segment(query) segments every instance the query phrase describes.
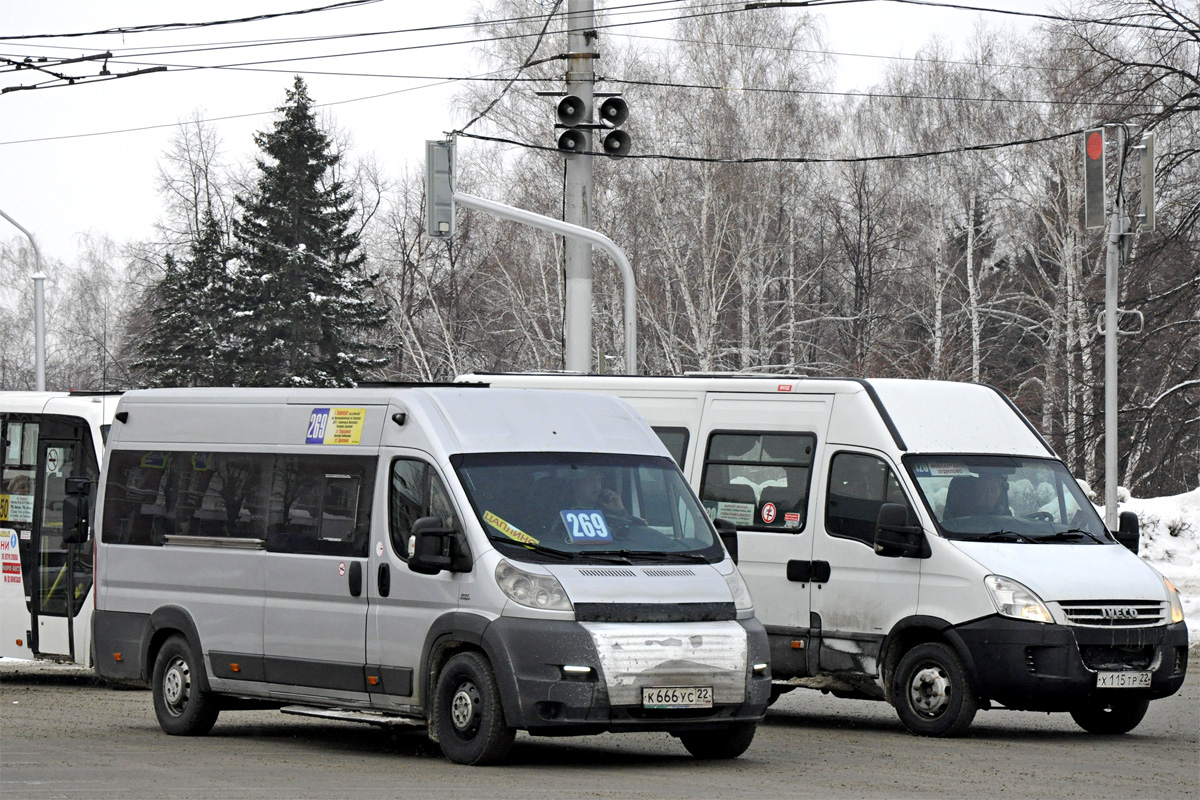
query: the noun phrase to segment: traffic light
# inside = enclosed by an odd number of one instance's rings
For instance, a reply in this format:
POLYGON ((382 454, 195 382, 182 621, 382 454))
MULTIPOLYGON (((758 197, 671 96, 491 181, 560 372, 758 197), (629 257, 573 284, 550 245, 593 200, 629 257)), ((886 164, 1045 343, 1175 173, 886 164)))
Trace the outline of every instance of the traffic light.
POLYGON ((1149 232, 1155 230, 1154 157, 1154 136, 1151 132, 1143 135, 1140 150, 1141 183, 1140 202, 1140 211, 1141 221, 1140 230, 1149 232))
POLYGON ((1104 132, 1103 128, 1089 129, 1084 132, 1085 191, 1084 196, 1084 212, 1085 228, 1090 229, 1105 227, 1105 191, 1104 132))
POLYGON ((631 146, 631 138, 627 132, 618 128, 628 119, 629 113, 628 105, 621 97, 613 96, 604 100, 600 106, 599 113, 602 135, 601 147, 604 153, 612 157, 620 157, 629 153, 631 146))
POLYGON ((454 145, 452 141, 426 140, 426 234, 433 238, 450 238, 454 233, 455 212, 453 198, 454 145))
POLYGON ((559 122, 559 127, 565 128, 564 132, 559 136, 557 146, 559 150, 569 156, 576 155, 587 151, 589 143, 586 131, 581 127, 588 115, 588 107, 581 97, 573 95, 567 95, 560 100, 557 107, 557 115, 559 122))

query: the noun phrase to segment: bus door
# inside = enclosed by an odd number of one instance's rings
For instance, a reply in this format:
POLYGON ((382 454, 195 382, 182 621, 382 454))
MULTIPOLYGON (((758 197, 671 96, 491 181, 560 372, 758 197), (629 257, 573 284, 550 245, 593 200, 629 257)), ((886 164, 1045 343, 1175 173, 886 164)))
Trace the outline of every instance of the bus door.
POLYGON ((92 587, 92 543, 63 545, 62 517, 67 477, 97 477, 84 467, 88 460, 83 452, 84 443, 78 439, 49 439, 44 436, 40 439, 36 477, 31 550, 36 562, 32 570, 31 603, 31 648, 37 656, 67 656, 76 661, 76 618, 85 604, 92 587))

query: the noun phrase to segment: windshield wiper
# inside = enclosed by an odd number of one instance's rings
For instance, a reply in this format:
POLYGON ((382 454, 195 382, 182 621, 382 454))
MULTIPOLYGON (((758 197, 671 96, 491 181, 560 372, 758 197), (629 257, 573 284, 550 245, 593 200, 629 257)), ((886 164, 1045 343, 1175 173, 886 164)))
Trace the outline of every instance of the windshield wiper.
POLYGON ((999 530, 984 534, 974 539, 974 541, 1003 541, 1013 539, 1029 543, 1042 543, 1041 539, 1034 538, 1014 531, 1004 530, 999 530))
POLYGON ((523 542, 507 539, 500 539, 489 537, 493 543, 497 543, 511 545, 515 547, 522 547, 532 551, 551 556, 557 557, 563 560, 577 560, 579 554, 574 552, 564 551, 544 546, 540 544, 529 542, 523 542))
POLYGON ((1072 528, 1067 530, 1051 534, 1038 537, 1039 541, 1058 540, 1074 540, 1079 539, 1085 536, 1100 544, 1106 543, 1094 534, 1084 529, 1078 528, 1072 528))

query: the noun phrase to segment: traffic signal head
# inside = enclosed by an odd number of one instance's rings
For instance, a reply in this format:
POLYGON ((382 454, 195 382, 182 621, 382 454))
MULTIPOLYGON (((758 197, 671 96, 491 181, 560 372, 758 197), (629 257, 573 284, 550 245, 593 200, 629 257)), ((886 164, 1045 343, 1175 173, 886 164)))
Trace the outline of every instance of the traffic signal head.
POLYGON ((1103 228, 1105 223, 1105 197, 1104 132, 1103 128, 1084 131, 1084 151, 1085 173, 1084 211, 1085 229, 1103 228))

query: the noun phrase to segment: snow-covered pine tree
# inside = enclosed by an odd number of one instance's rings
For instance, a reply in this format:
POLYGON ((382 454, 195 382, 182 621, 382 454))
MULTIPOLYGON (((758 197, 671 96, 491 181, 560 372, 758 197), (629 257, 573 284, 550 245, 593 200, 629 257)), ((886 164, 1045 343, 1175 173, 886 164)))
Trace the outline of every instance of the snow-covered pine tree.
POLYGON ((358 233, 349 227, 355 212, 353 195, 335 175, 341 156, 333 151, 330 139, 318 126, 304 80, 297 76, 272 130, 255 136, 263 155, 256 161, 260 174, 250 196, 236 198, 242 213, 234 225, 236 264, 232 273, 240 301, 232 316, 247 342, 239 361, 238 385, 335 387, 355 385, 367 370, 386 364, 374 333, 385 325, 386 313, 373 298, 374 277, 367 274, 358 233))
POLYGON ((151 387, 213 386, 232 385, 237 379, 238 362, 243 343, 233 328, 229 310, 233 296, 227 271, 228 255, 219 223, 208 208, 203 216, 198 237, 189 246, 187 256, 181 260, 167 254, 163 278, 147 295, 143 329, 136 339, 137 358, 131 368, 142 384, 151 387))

